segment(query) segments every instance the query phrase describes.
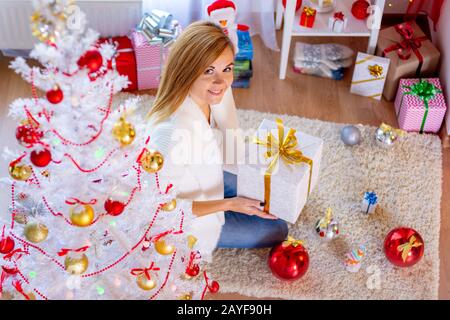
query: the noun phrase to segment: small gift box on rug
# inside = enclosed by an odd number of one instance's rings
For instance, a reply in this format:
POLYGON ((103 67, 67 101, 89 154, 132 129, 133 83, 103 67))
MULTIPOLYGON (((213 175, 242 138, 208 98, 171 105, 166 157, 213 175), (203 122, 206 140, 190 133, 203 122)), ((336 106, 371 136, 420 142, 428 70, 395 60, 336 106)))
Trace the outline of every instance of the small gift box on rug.
POLYGON ((362 203, 362 211, 366 214, 371 214, 375 211, 377 204, 378 199, 376 193, 374 192, 365 192, 364 197, 362 203))
POLYGON ((389 67, 389 59, 371 55, 365 53, 359 52, 357 56, 352 80, 351 87, 351 93, 352 93, 375 99, 380 100, 385 82, 386 77, 389 67))
POLYGON ((339 12, 335 12, 333 16, 329 17, 328 24, 329 29, 334 32, 343 32, 345 29, 347 25, 348 20, 341 11, 339 12))
POLYGON ((100 38, 98 42, 99 46, 103 43, 108 43, 114 46, 115 50, 115 53, 111 60, 108 61, 108 68, 115 70, 121 75, 127 76, 130 82, 128 86, 124 91, 132 91, 137 90, 138 86, 137 75, 137 66, 135 54, 133 48, 131 41, 128 37, 124 36, 118 36, 120 37, 104 38, 100 38))
POLYGON ((434 77, 439 63, 440 53, 415 22, 408 22, 391 27, 380 31, 378 41, 377 55, 381 56, 383 55, 391 60, 391 65, 386 79, 386 83, 383 94, 387 101, 391 101, 395 98, 399 82, 401 78, 405 78, 434 77))
POLYGON ((139 90, 155 88, 159 87, 159 81, 164 64, 169 52, 169 47, 176 39, 181 31, 181 28, 176 20, 174 20, 171 14, 167 12, 159 10, 152 10, 150 14, 145 14, 138 26, 136 30, 132 32, 131 37, 136 56, 138 74, 137 75, 138 86, 139 90))
POLYGON ((310 7, 306 6, 303 9, 302 13, 301 13, 299 25, 306 27, 311 28, 313 27, 316 16, 316 10, 310 7))
POLYGON ((442 88, 438 78, 429 78, 427 79, 401 79, 397 95, 395 101, 395 106, 399 127, 406 131, 431 132, 435 133, 439 131, 447 109, 444 96, 442 92, 442 88))
POLYGON ((255 139, 247 145, 245 163, 238 166, 237 189, 237 195, 260 200, 264 202, 264 211, 269 212, 288 222, 295 223, 307 200, 309 194, 318 183, 323 144, 323 140, 305 133, 284 127, 281 118, 275 122, 264 119, 257 131, 255 139))

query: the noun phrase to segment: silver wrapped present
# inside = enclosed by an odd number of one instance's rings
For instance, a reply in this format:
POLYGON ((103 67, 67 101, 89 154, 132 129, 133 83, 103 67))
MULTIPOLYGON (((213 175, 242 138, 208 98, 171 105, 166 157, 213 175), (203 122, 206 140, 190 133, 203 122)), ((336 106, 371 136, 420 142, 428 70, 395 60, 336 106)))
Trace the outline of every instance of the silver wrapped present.
POLYGON ((251 141, 246 147, 245 158, 245 163, 238 166, 237 187, 237 195, 259 200, 264 203, 264 210, 288 222, 295 223, 307 201, 309 194, 318 182, 323 144, 323 140, 294 129, 284 128, 280 118, 276 122, 264 119, 256 133, 255 141, 251 141))

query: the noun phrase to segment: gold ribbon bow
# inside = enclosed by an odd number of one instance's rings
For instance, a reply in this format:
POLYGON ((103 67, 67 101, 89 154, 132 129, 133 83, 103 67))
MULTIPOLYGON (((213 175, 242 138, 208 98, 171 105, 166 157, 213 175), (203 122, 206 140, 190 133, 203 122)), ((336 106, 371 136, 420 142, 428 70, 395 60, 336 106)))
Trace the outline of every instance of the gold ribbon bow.
POLYGON ((283 241, 282 245, 283 247, 294 246, 292 247, 302 246, 304 242, 305 241, 299 240, 298 240, 290 236, 289 235, 285 241, 283 241))
POLYGON ((287 166, 293 164, 298 165, 302 163, 307 163, 310 167, 310 173, 308 187, 308 193, 309 195, 313 166, 313 160, 305 157, 299 149, 296 149, 299 144, 295 135, 296 130, 291 128, 289 130, 286 136, 284 134, 284 126, 281 119, 277 118, 276 122, 278 129, 278 139, 273 136, 271 132, 268 133, 266 140, 262 140, 255 138, 255 143, 266 147, 267 149, 265 156, 267 158, 273 158, 270 163, 265 173, 264 180, 265 193, 264 200, 265 200, 264 211, 269 213, 270 203, 270 187, 271 175, 280 157, 287 166))
POLYGON ((310 7, 306 6, 305 6, 303 10, 303 11, 306 15, 307 16, 313 16, 316 12, 316 10, 310 7))
POLYGON ((404 263, 413 247, 419 247, 423 245, 423 243, 419 242, 413 234, 411 237, 410 237, 408 242, 398 246, 397 249, 398 251, 402 252, 402 259, 404 263))
POLYGON ((322 220, 319 226, 322 228, 327 228, 331 222, 332 220, 332 210, 331 208, 327 208, 326 214, 324 218, 322 220))
POLYGON ((383 67, 379 65, 375 64, 376 65, 370 65, 369 64, 368 69, 371 75, 375 77, 379 77, 382 76, 383 72, 383 67))
POLYGON ((402 137, 406 135, 406 131, 399 129, 394 128, 384 123, 382 123, 379 128, 383 131, 383 133, 391 132, 391 134, 393 134, 397 136, 402 137))

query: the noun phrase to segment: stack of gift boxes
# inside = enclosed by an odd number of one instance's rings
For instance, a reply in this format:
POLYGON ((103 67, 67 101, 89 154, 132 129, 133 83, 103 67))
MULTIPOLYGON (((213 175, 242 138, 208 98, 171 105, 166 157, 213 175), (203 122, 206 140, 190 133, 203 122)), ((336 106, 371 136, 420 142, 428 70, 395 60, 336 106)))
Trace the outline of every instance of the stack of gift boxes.
POLYGON ((151 12, 144 15, 136 29, 132 31, 130 35, 99 39, 99 44, 104 43, 109 43, 113 45, 116 51, 111 61, 107 65, 122 75, 126 75, 129 80, 129 86, 123 91, 131 91, 158 88, 162 69, 168 55, 170 45, 174 42, 181 31, 181 27, 170 13, 160 10, 152 10, 151 12))
POLYGON ((379 34, 377 56, 359 53, 357 57, 351 88, 351 92, 357 94, 380 100, 382 95, 387 101, 394 101, 399 127, 404 130, 411 132, 427 133, 434 133, 438 132, 442 124, 447 109, 442 86, 436 75, 440 57, 440 53, 415 22, 407 22, 381 30, 379 34))
POLYGON ((234 81, 232 85, 233 88, 249 88, 250 84, 250 79, 252 78, 253 74, 252 62, 253 58, 253 48, 248 26, 241 24, 240 23, 237 27, 238 47, 238 51, 235 57, 234 68, 234 81))

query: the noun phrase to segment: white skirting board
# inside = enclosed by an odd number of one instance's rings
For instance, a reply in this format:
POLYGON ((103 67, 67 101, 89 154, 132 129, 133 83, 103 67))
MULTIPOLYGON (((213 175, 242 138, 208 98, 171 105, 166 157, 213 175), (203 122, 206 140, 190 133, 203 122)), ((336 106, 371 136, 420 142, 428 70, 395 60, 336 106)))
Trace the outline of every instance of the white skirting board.
MULTIPOLYGON (((76 5, 86 14, 88 22, 88 26, 99 32, 101 36, 115 36, 128 34, 138 23, 142 15, 142 0, 77 0, 76 5)), ((33 11, 32 0, 0 0, 0 50, 5 49, 31 49, 36 42, 36 38, 31 35, 30 22, 30 17, 33 11)))

